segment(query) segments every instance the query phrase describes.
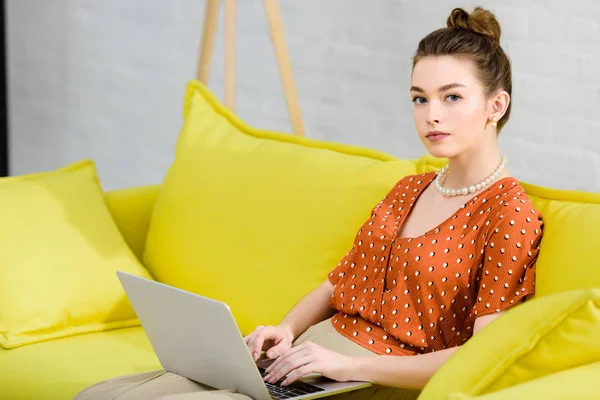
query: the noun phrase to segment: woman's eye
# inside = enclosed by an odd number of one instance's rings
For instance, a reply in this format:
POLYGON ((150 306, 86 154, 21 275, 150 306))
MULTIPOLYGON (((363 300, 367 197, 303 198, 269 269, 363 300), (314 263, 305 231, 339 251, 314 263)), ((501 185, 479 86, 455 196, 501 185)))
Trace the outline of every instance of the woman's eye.
POLYGON ((413 103, 418 104, 424 104, 426 101, 426 99, 418 96, 413 98, 413 103))
POLYGON ((462 98, 458 95, 451 95, 447 96, 448 101, 455 102, 462 98))

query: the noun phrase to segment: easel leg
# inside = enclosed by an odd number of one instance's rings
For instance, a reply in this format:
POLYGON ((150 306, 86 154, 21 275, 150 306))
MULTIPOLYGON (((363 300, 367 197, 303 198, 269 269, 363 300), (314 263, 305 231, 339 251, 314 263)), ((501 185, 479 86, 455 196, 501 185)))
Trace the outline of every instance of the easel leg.
POLYGON ((270 27, 271 39, 274 47, 276 59, 285 96, 292 128, 294 133, 304 136, 304 131, 297 91, 295 86, 292 69, 287 46, 285 39, 278 0, 264 0, 264 5, 267 18, 270 27))
POLYGON ((225 0, 225 67, 225 105, 233 111, 235 107, 236 66, 236 0, 225 0))
POLYGON ((208 82, 215 39, 217 27, 219 9, 220 5, 220 0, 206 0, 206 4, 201 45, 200 53, 197 72, 197 79, 208 86, 208 82))
MULTIPOLYGON (((263 0, 266 16, 269 24, 271 39, 274 47, 275 55, 293 132, 299 135, 305 135, 301 114, 301 110, 293 75, 292 67, 285 38, 278 0, 263 0)), ((235 105, 236 63, 236 0, 225 0, 225 105, 233 111, 235 105)), ((220 4, 220 0, 206 0, 206 5, 200 53, 196 79, 208 86, 209 76, 217 26, 220 4)))

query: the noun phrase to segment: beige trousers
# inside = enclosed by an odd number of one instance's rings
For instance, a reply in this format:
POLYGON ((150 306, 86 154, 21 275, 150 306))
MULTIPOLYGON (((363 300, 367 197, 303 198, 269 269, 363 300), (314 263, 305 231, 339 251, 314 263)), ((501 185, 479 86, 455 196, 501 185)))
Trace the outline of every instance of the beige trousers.
MULTIPOLYGON (((128 375, 111 379, 98 383, 83 390, 72 400, 235 400, 252 400, 247 396, 227 390, 216 390, 210 387, 190 380, 175 374, 162 370, 145 373, 128 375)), ((321 346, 346 355, 355 356, 377 356, 376 354, 351 341, 337 332, 328 319, 309 328, 293 342, 295 346, 307 341, 313 342, 321 346)), ((417 398, 420 392, 416 390, 398 389, 376 385, 370 387, 332 396, 326 398, 333 400, 361 400, 366 399, 389 400, 413 400, 417 398)))

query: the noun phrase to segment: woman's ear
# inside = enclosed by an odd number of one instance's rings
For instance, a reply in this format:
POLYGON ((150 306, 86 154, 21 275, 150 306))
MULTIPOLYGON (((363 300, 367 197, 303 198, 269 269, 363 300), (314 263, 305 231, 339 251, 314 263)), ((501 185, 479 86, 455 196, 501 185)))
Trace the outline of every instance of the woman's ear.
POLYGON ((491 97, 488 103, 488 111, 489 119, 499 121, 503 117, 507 110, 510 103, 510 95, 505 90, 501 90, 491 97))
POLYGON ((503 117, 507 110, 510 103, 510 95, 506 91, 502 90, 493 95, 488 102, 488 111, 489 119, 492 120, 499 121, 503 117))

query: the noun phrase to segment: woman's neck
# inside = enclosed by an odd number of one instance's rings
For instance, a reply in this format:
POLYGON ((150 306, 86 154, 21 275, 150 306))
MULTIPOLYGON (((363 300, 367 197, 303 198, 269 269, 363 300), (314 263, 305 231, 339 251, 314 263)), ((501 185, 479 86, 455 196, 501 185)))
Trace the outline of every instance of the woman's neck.
MULTIPOLYGON (((484 148, 478 148, 468 152, 464 152, 459 155, 449 159, 449 173, 444 181, 444 187, 457 188, 476 184, 491 175, 500 164, 502 156, 497 145, 493 146, 487 146, 484 148)), ((498 178, 506 177, 507 172, 504 170, 498 178)))

